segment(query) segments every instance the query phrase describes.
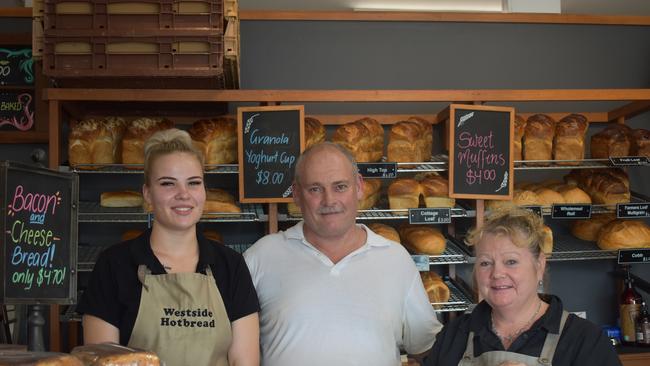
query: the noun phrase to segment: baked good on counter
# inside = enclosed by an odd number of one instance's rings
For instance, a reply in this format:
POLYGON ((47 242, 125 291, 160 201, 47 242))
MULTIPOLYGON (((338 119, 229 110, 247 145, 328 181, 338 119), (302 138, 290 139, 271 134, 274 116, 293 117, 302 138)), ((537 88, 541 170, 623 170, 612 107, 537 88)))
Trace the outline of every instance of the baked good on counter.
MULTIPOLYGON (((376 142, 377 138, 378 130, 374 129, 372 131, 365 125, 372 125, 372 122, 364 121, 366 122, 357 121, 341 125, 337 128, 332 136, 332 142, 336 143, 344 147, 350 151, 357 162, 373 162, 381 160, 383 153, 383 143, 380 149, 376 142)), ((383 128, 381 134, 383 139, 383 128)))
POLYGON ((540 248, 543 253, 547 254, 551 254, 553 250, 553 233, 550 227, 544 224, 543 229, 543 233, 544 239, 540 248))
POLYGON ((154 133, 158 131, 173 128, 174 126, 173 122, 167 119, 158 117, 152 118, 143 117, 132 121, 128 124, 122 142, 122 164, 144 164, 144 145, 147 139, 154 133))
POLYGON ((448 302, 450 297, 450 291, 448 287, 443 280, 437 273, 433 272, 420 272, 421 278, 425 289, 429 298, 430 302, 435 304, 444 303, 448 302))
POLYGON ((304 117, 305 137, 305 150, 311 146, 321 142, 325 141, 326 132, 325 128, 319 120, 315 118, 311 117, 304 117))
POLYGON ((402 244, 413 252, 418 254, 435 255, 442 254, 446 248, 446 240, 443 234, 437 229, 431 226, 419 225, 407 225, 400 226, 399 232, 402 244))
POLYGON ((195 146, 203 153, 204 159, 204 163, 209 165, 234 163, 238 161, 237 120, 229 117, 217 117, 219 118, 204 119, 194 122, 188 131, 195 146))
POLYGON ((134 365, 141 366, 160 366, 161 362, 155 353, 124 346, 112 343, 97 344, 78 346, 72 349, 71 355, 82 361, 84 365, 91 366, 130 366, 134 365))
POLYGON ((381 179, 365 179, 364 181, 362 198, 359 200, 358 209, 361 210, 367 210, 375 206, 380 197, 381 179))
POLYGON ((401 243, 399 235, 396 229, 391 226, 379 223, 371 223, 367 225, 370 230, 379 235, 389 240, 391 240, 397 243, 401 243))
POLYGON ((389 206, 391 210, 414 208, 419 208, 420 195, 422 191, 420 183, 417 180, 409 178, 400 178, 392 181, 388 188, 387 195, 388 193, 389 206))
MULTIPOLYGON (((387 147, 387 160, 391 162, 405 163, 406 162, 419 162, 424 160, 423 151, 426 145, 423 139, 424 132, 420 123, 413 121, 400 121, 391 126, 389 134, 389 141, 387 147)), ((429 161, 430 152, 426 158, 429 161)))
POLYGON ((631 134, 631 142, 632 140, 630 155, 635 156, 643 156, 650 157, 650 131, 645 129, 634 129, 631 134))
POLYGON ((607 224, 616 219, 615 215, 611 214, 593 214, 591 218, 580 220, 571 220, 570 229, 572 235, 579 239, 587 241, 597 241, 598 239, 600 230, 607 224))
POLYGON ((555 162, 559 165, 576 165, 580 164, 579 160, 584 160, 585 142, 584 144, 585 137, 589 124, 585 116, 578 114, 571 114, 564 117, 556 124, 553 145, 553 160, 577 160, 573 161, 555 162))
MULTIPOLYGON (((524 160, 551 160, 554 134, 555 128, 555 122, 551 117, 544 114, 536 114, 529 117, 526 123, 523 140, 523 152, 524 160)), ((539 162, 537 163, 526 163, 529 165, 549 165, 545 162, 539 162)))
POLYGON ((433 127, 431 123, 425 119, 417 116, 409 117, 407 121, 415 122, 419 124, 423 132, 422 137, 422 144, 421 161, 429 161, 432 154, 433 142, 433 127))
POLYGON ((522 138, 523 138, 526 125, 526 121, 523 117, 519 115, 515 115, 514 124, 514 133, 513 150, 514 148, 513 156, 513 160, 518 161, 523 160, 522 147, 522 138))
POLYGON ((139 192, 126 190, 124 191, 120 191, 102 192, 100 196, 100 206, 105 207, 119 208, 132 207, 138 207, 142 206, 144 202, 142 194, 139 192))
POLYGON ((448 207, 453 208, 455 205, 455 199, 449 197, 449 184, 447 179, 437 174, 425 174, 420 180, 421 190, 426 207, 430 208, 441 207, 448 207))
POLYGON ((208 214, 211 213, 240 213, 241 209, 236 203, 234 196, 224 190, 217 188, 211 188, 206 190, 206 200, 204 206, 203 212, 208 214))
POLYGON ((590 148, 591 152, 591 158, 596 159, 607 159, 610 157, 616 157, 629 156, 631 144, 630 136, 631 130, 627 125, 614 123, 616 124, 611 124, 603 130, 591 136, 591 144, 590 148))
MULTIPOLYGON (((72 121, 71 128, 68 138, 68 156, 70 165, 75 167, 81 164, 115 164, 120 162, 121 158, 121 142, 126 126, 126 121, 118 117, 108 117, 104 119, 87 119, 80 121, 72 121)), ((92 169, 92 167, 82 167, 79 169, 92 169)))
POLYGON ((640 220, 613 220, 602 227, 599 233, 597 243, 598 247, 604 250, 615 250, 627 248, 639 248, 650 247, 650 227, 640 220))
POLYGON ((8 351, 4 352, 0 352, 0 366, 84 366, 83 362, 77 358, 71 355, 62 353, 50 352, 12 351, 8 351))

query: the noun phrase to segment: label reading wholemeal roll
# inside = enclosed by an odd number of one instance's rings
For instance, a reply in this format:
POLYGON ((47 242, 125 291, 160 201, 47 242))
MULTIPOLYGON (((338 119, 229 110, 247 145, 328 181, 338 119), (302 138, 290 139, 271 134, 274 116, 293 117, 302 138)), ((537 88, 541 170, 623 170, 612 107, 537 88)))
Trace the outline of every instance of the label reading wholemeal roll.
POLYGON ((446 224, 451 222, 451 208, 418 208, 416 209, 409 209, 409 224, 446 224))
POLYGON ((591 205, 585 204, 573 204, 569 205, 565 204, 558 205, 553 203, 552 208, 552 219, 583 219, 591 217, 591 205))
POLYGON ((358 163, 358 169, 360 174, 365 178, 372 178, 391 179, 397 177, 397 163, 358 163))
POLYGON ((611 164, 617 166, 629 166, 648 165, 649 163, 648 158, 644 156, 631 156, 627 157, 610 157, 611 164))
POLYGON ((650 204, 644 203, 642 204, 617 204, 617 218, 633 218, 646 217, 650 217, 650 211, 649 213, 650 204))

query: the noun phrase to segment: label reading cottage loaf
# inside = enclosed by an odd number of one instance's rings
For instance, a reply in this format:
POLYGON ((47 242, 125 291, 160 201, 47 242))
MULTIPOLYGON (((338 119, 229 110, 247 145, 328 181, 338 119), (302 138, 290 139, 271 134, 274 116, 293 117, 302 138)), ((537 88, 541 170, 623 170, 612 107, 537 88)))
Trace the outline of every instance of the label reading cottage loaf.
POLYGON ((212 312, 207 309, 189 309, 181 310, 173 308, 163 308, 163 315, 161 318, 160 327, 201 328, 215 328, 215 320, 212 312))

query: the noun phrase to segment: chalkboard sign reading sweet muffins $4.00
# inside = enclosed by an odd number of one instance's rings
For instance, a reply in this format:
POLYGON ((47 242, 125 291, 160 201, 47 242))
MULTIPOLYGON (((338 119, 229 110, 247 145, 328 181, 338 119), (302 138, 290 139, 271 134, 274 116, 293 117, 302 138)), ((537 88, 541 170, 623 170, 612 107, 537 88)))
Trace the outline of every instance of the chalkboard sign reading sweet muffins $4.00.
POLYGON ((292 187, 295 165, 300 154, 304 148, 304 106, 269 106, 267 107, 246 107, 238 108, 238 121, 239 187, 240 202, 246 203, 259 202, 263 203, 286 202, 292 202, 292 187))
POLYGON ((0 162, 0 184, 2 191, 0 197, 1 211, 2 247, 1 274, 2 286, 0 297, 1 303, 23 303, 27 304, 42 303, 71 304, 76 302, 76 268, 78 185, 78 178, 75 174, 61 173, 16 163, 0 162))
POLYGON ((496 199, 507 200, 512 199, 513 173, 513 131, 514 109, 507 107, 495 107, 489 106, 452 104, 449 108, 449 130, 450 134, 449 153, 449 177, 450 197, 477 199, 496 199))

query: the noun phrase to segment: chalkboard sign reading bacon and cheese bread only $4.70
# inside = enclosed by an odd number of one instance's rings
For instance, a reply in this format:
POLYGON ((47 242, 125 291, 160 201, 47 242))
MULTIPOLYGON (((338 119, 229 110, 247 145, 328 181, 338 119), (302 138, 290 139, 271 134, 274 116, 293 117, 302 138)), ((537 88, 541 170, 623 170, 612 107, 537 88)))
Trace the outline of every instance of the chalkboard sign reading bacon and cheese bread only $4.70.
POLYGON ((304 106, 268 106, 266 107, 246 107, 238 108, 238 149, 240 169, 239 174, 239 194, 240 202, 247 203, 257 202, 262 203, 291 202, 293 177, 296 162, 304 147, 304 106))
POLYGON ((76 259, 77 235, 78 178, 75 174, 61 173, 11 162, 0 162, 0 181, 2 192, 0 199, 1 210, 2 247, 1 274, 2 286, 0 300, 4 303, 20 303, 31 304, 40 303, 71 304, 76 302, 76 259))
POLYGON ((507 107, 498 107, 474 105, 464 105, 452 104, 449 108, 450 154, 449 161, 450 166, 449 175, 450 197, 463 198, 508 200, 512 199, 513 174, 513 133, 514 109, 507 107))

